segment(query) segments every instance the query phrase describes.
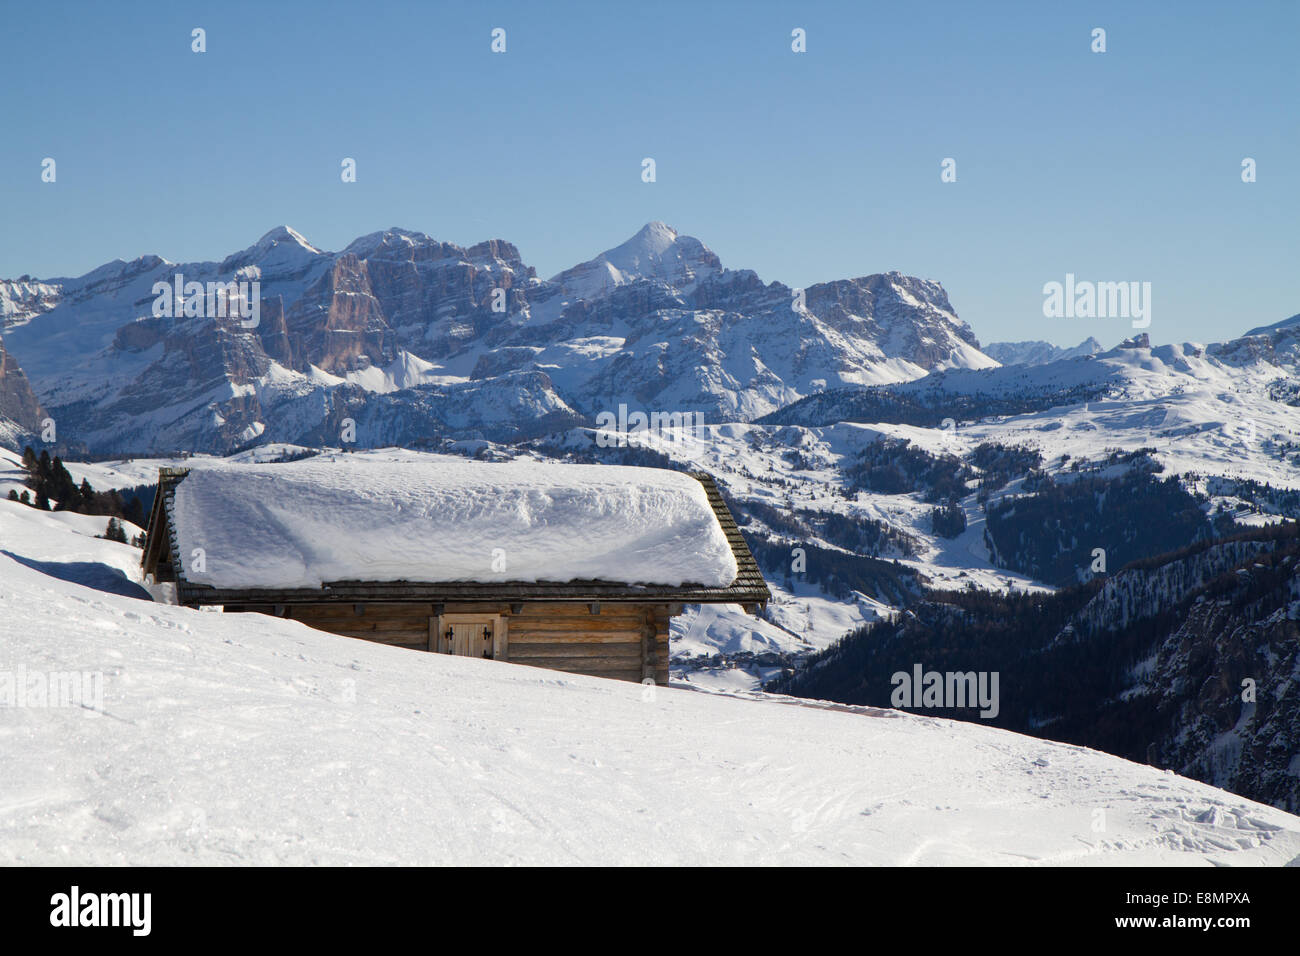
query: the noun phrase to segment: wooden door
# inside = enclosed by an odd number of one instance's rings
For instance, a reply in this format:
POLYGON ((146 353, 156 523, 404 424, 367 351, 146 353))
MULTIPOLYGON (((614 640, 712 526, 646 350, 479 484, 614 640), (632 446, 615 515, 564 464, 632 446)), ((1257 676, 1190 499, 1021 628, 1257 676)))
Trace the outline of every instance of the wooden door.
POLYGON ((504 634, 504 621, 500 615, 482 614, 445 614, 430 619, 430 634, 429 649, 441 653, 484 658, 505 659, 504 634))

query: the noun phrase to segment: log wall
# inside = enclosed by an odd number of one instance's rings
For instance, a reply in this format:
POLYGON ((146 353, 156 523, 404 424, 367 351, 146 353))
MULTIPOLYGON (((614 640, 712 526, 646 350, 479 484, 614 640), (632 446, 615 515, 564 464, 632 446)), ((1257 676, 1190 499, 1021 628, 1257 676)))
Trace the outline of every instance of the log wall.
POLYGON ((648 677, 660 684, 668 684, 669 622, 674 608, 663 604, 605 603, 596 614, 587 603, 534 602, 513 613, 510 605, 484 603, 435 605, 410 603, 378 604, 297 604, 274 608, 267 606, 227 606, 227 612, 248 611, 277 614, 323 631, 411 649, 432 650, 446 645, 437 638, 457 614, 501 615, 505 641, 498 641, 498 658, 513 663, 638 682, 648 677))

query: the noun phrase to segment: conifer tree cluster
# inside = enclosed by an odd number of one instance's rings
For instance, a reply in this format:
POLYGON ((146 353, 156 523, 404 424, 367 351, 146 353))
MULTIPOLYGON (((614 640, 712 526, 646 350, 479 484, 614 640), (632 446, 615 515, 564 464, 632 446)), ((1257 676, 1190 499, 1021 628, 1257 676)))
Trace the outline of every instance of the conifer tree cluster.
POLYGON ((965 513, 960 504, 955 501, 950 501, 945 504, 934 509, 931 513, 932 532, 946 538, 955 538, 966 530, 967 524, 965 513))
POLYGON ((147 519, 138 489, 130 489, 125 497, 117 488, 97 493, 85 478, 78 485, 59 456, 51 457, 46 449, 38 456, 29 445, 24 451, 22 465, 26 473, 25 483, 30 490, 19 492, 11 490, 8 497, 41 510, 64 511, 90 515, 102 515, 110 518, 104 537, 119 542, 143 546, 143 534, 128 538, 122 519, 143 527, 147 519))

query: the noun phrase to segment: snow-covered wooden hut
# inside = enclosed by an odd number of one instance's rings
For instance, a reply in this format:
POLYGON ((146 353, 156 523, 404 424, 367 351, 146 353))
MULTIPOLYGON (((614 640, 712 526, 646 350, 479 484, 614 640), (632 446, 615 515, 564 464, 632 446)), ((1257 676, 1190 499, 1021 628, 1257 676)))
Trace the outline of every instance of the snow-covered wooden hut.
POLYGON ((688 603, 735 603, 752 611, 771 598, 762 576, 712 478, 651 468, 516 461, 492 463, 428 456, 389 461, 352 455, 267 465, 219 464, 161 471, 142 567, 153 584, 173 583, 176 602, 187 606, 220 605, 228 612, 259 612, 296 620, 321 630, 407 648, 481 657, 629 680, 667 682, 669 620, 688 603))

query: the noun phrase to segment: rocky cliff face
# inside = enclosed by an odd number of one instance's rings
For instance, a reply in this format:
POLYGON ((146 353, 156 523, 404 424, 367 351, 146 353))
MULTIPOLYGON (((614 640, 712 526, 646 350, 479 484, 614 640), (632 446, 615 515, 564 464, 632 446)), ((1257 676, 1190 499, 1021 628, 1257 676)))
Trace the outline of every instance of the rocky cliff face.
MULTIPOLYGON (((1291 811, 1300 810, 1300 701, 1292 691, 1300 674, 1300 536, 1292 525, 1194 549, 1119 572, 1073 619, 1054 647, 1125 646, 1132 659, 1110 695, 1059 723, 1063 731, 1105 749, 1145 761, 1291 811)), ((1059 655, 1049 648, 1044 663, 1059 655)))
POLYGON ((0 444, 14 448, 30 433, 38 432, 44 415, 25 375, 15 359, 5 349, 4 342, 0 339, 0 444))
POLYGON ((14 280, 0 279, 0 331, 23 324, 35 316, 48 312, 58 305, 62 296, 60 280, 42 282, 29 276, 23 276, 14 280))
POLYGON ((285 226, 218 263, 172 264, 153 256, 109 264, 79 279, 0 283, 0 313, 36 390, 61 426, 96 451, 199 450, 224 452, 254 439, 338 441, 328 434, 337 420, 350 417, 358 426, 357 443, 414 442, 462 429, 481 435, 534 434, 547 423, 583 421, 621 404, 648 412, 695 411, 712 421, 750 419, 827 388, 911 380, 934 369, 992 367, 937 283, 890 273, 815 285, 803 292, 759 280, 753 272, 728 270, 702 242, 652 222, 626 242, 548 280, 540 279, 511 243, 495 239, 465 248, 398 228, 361 237, 339 253, 322 252, 285 226), (154 316, 154 283, 171 283, 178 273, 188 282, 259 282, 261 310, 255 329, 221 317, 154 316))
POLYGON ((1300 577, 1292 560, 1289 580, 1280 586, 1290 601, 1275 604, 1263 595, 1242 601, 1252 582, 1238 582, 1244 594, 1200 601, 1189 610, 1186 620, 1159 645, 1150 668, 1133 691, 1149 696, 1170 721, 1165 732, 1149 747, 1150 762, 1293 812, 1300 810, 1300 702, 1293 690, 1300 673, 1300 577))

